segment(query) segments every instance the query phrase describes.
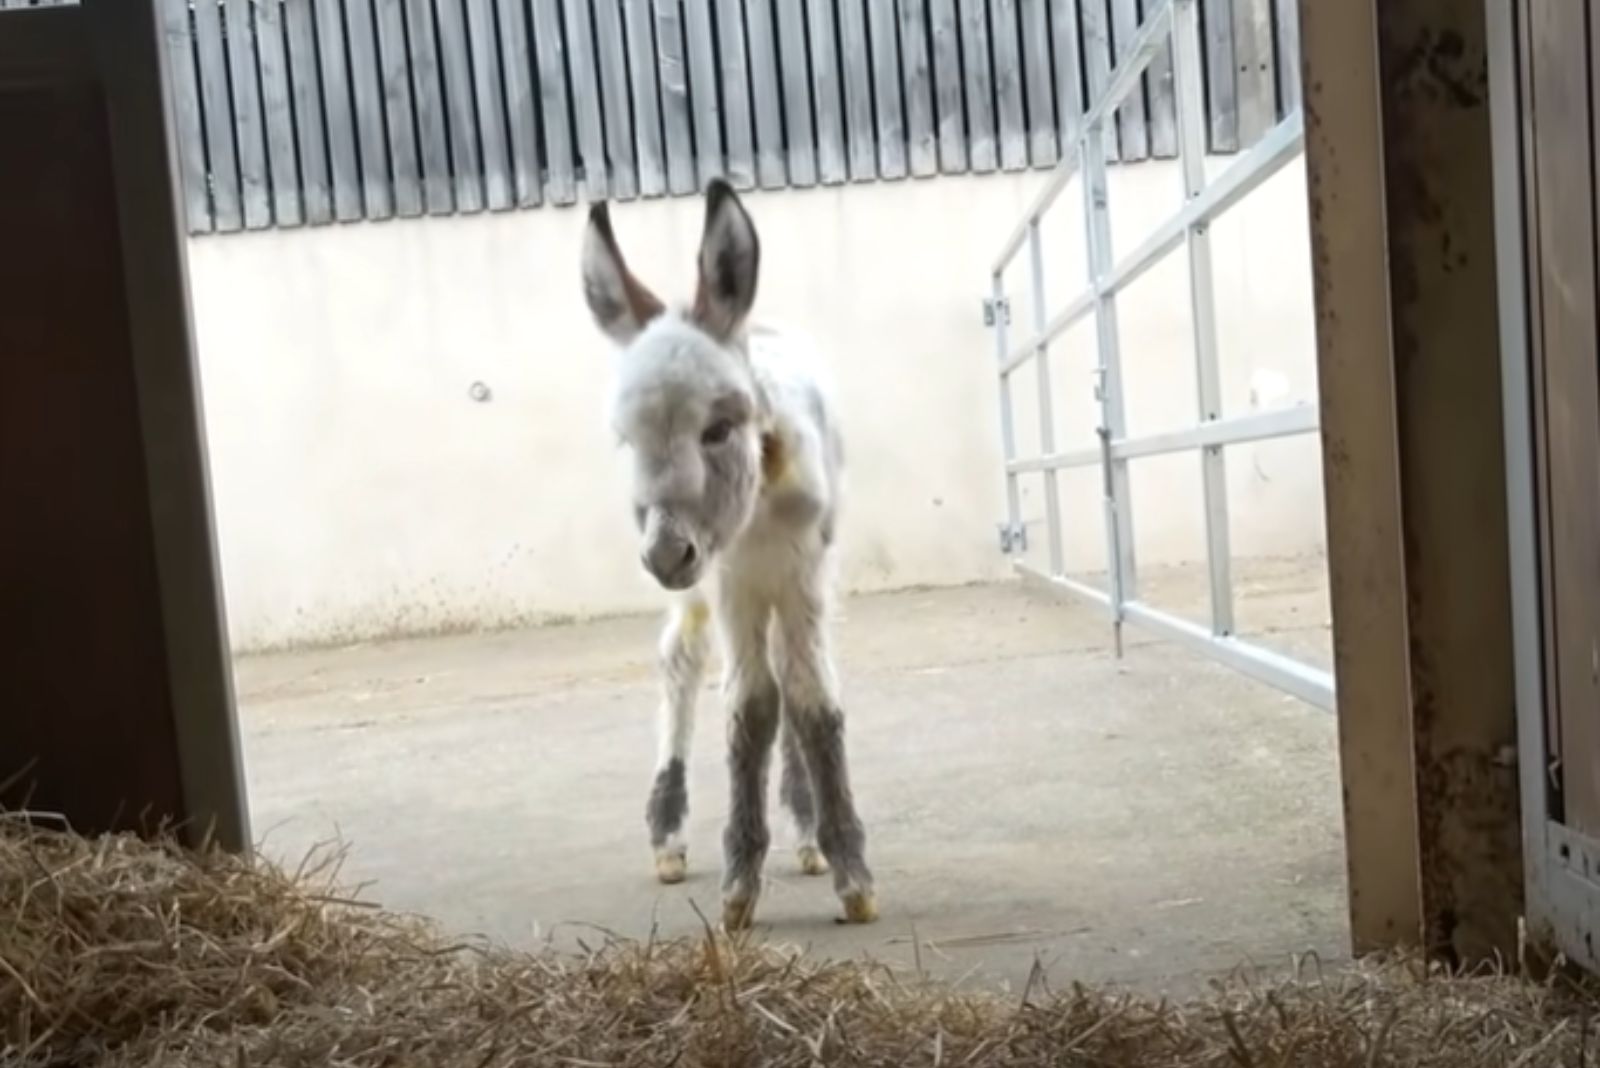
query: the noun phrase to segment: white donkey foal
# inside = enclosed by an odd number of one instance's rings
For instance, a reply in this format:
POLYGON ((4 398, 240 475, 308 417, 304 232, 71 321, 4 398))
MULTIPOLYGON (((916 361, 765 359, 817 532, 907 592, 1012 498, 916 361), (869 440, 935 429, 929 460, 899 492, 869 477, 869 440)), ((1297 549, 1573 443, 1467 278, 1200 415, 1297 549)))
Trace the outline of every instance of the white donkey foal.
POLYGON ((613 407, 614 426, 634 457, 634 510, 642 538, 642 563, 663 587, 678 594, 660 647, 664 686, 660 757, 646 812, 659 878, 668 884, 685 878, 686 760, 707 646, 708 596, 714 603, 725 655, 731 809, 724 835, 723 923, 730 930, 752 923, 769 841, 765 794, 771 750, 782 723, 784 761, 780 793, 797 826, 799 864, 810 875, 832 870, 847 921, 868 923, 877 916, 872 878, 864 856, 865 834, 853 802, 845 756, 844 725, 826 633, 827 571, 839 494, 842 449, 832 413, 813 373, 774 335, 745 328, 756 292, 761 247, 753 223, 729 185, 714 180, 707 191, 697 290, 691 307, 670 310, 631 274, 620 251, 604 203, 591 210, 582 256, 585 298, 601 329, 621 347, 613 407))

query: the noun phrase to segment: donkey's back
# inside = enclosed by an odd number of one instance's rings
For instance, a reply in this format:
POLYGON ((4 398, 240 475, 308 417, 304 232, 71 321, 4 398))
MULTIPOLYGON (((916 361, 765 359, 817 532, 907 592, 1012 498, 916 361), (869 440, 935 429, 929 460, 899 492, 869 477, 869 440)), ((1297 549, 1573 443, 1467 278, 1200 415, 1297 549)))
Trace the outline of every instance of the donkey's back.
POLYGON ((843 489, 843 441, 826 364, 814 344, 804 334, 770 325, 752 327, 748 339, 749 356, 760 388, 766 395, 773 421, 763 441, 763 485, 762 516, 770 523, 757 523, 748 534, 759 538, 771 525, 788 528, 792 534, 814 527, 824 549, 832 545, 843 489))

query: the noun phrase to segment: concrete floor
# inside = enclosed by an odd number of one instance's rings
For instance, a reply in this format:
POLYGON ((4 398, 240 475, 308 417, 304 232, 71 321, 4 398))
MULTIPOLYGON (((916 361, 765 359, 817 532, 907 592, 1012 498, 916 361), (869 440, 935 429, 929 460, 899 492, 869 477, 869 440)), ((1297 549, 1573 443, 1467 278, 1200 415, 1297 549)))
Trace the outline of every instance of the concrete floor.
MULTIPOLYGON (((869 928, 836 927, 829 882, 798 876, 781 820, 759 918, 764 936, 831 954, 867 954, 969 982, 1021 984, 1037 956, 1056 983, 1082 978, 1178 992, 1241 965, 1284 966, 1295 952, 1342 957, 1347 941, 1334 719, 1178 648, 1133 638, 1122 664, 1111 658, 1105 621, 1097 612, 1013 585, 877 596, 845 603, 838 636, 856 788, 880 889, 883 919, 869 928)), ((270 856, 296 862, 312 845, 338 838, 350 847, 344 875, 388 906, 434 915, 449 928, 519 944, 598 939, 595 926, 632 936, 700 931, 691 900, 714 918, 725 785, 719 707, 708 692, 691 773, 690 882, 670 889, 655 884, 641 816, 655 748, 654 619, 620 619, 576 626, 247 658, 237 668, 256 832, 270 856)), ((1327 659, 1326 599, 1313 571, 1297 563, 1260 565, 1241 578, 1242 619, 1257 620, 1281 647, 1327 659)), ((1150 577, 1145 589, 1177 607, 1203 605, 1203 583, 1182 572, 1150 577)))

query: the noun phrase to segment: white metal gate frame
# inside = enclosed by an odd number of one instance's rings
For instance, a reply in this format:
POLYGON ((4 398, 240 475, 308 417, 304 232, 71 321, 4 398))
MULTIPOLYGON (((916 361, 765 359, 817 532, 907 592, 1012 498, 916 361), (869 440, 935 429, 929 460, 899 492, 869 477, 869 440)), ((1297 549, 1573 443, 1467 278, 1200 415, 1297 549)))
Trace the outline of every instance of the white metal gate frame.
POLYGON ((1546 708, 1555 695, 1547 692, 1545 649, 1560 636, 1545 631, 1540 539, 1540 495, 1534 408, 1538 402, 1530 357, 1535 308, 1531 306, 1526 273, 1539 267, 1527 259, 1527 228, 1535 224, 1525 214, 1523 95, 1518 33, 1530 32, 1507 0, 1485 0, 1494 182, 1509 559, 1516 688, 1517 745, 1526 897, 1525 917, 1529 935, 1536 944, 1550 938, 1561 953, 1592 970, 1600 970, 1600 945, 1594 935, 1600 928, 1600 840, 1566 825, 1551 774, 1561 760, 1547 731, 1546 708))
MULTIPOLYGON (((1235 635, 1224 446, 1317 432, 1317 406, 1305 404, 1227 418, 1223 416, 1209 224, 1298 156, 1303 148, 1303 118, 1298 107, 1209 183, 1205 174, 1204 92, 1199 0, 1161 0, 1146 17, 1102 94, 1086 111, 1076 98, 1068 103, 1081 117, 1070 147, 995 262, 986 316, 994 327, 1007 504, 1001 544, 1020 574, 1108 609, 1119 657, 1126 620, 1331 712, 1336 705, 1332 674, 1235 635), (1118 294, 1180 245, 1187 246, 1200 420, 1190 428, 1138 437, 1127 436, 1116 302, 1118 294), (1138 595, 1128 470, 1129 460, 1193 450, 1200 452, 1210 597, 1209 628, 1146 604, 1138 595), (1113 262, 1104 138, 1118 106, 1140 86, 1145 69, 1171 41, 1185 204, 1122 260, 1113 262), (1095 317, 1098 355, 1095 392, 1099 405, 1098 448, 1056 451, 1048 348, 1052 340, 1091 314, 1095 317), (1103 591, 1065 574, 1057 474, 1062 470, 1095 466, 1102 468, 1109 588, 1103 591), (1040 221, 1076 174, 1082 175, 1090 283, 1052 317, 1047 312, 1040 221), (1016 456, 1010 377, 1031 361, 1037 370, 1040 456, 1016 456), (1027 540, 1021 517, 1019 475, 1040 472, 1044 481, 1048 570, 1021 559, 1027 540), (1004 273, 1025 245, 1029 253, 1034 334, 1011 347, 1004 273)), ((1077 97, 1076 83, 1068 77, 1069 93, 1077 97)))

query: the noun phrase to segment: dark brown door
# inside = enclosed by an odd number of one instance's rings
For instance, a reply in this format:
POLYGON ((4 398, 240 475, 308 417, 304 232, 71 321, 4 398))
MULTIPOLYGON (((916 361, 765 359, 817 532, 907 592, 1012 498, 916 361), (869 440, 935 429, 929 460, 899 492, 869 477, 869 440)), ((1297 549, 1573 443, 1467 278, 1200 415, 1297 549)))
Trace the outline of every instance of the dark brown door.
POLYGON ((247 836, 190 336, 188 300, 152 0, 92 0, 84 6, 0 10, 0 363, 0 806, 59 814, 84 831, 186 824, 194 834, 213 829, 225 845, 245 846, 247 836))

